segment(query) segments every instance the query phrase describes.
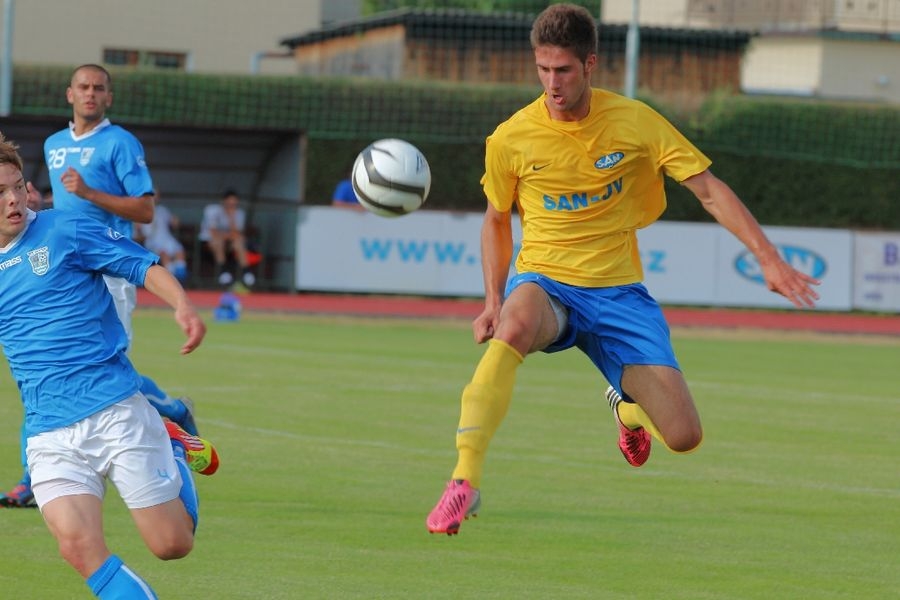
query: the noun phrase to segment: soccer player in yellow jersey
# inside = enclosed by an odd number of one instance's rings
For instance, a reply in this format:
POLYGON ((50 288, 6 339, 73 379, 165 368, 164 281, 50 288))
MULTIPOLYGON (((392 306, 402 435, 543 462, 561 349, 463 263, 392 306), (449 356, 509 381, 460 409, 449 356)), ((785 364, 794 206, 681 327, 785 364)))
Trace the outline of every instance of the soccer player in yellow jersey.
POLYGON ((652 436, 675 453, 691 452, 702 442, 701 421, 672 349, 668 327, 659 306, 644 287, 636 231, 653 223, 665 211, 664 176, 670 176, 692 191, 707 211, 754 253, 769 289, 788 298, 796 307, 811 307, 818 298, 815 280, 787 265, 738 196, 708 169, 712 162, 661 116, 642 103, 591 87, 590 78, 597 62, 597 23, 586 9, 570 4, 553 4, 536 18, 530 36, 543 95, 497 127, 487 141, 483 186, 488 202, 481 233, 485 307, 472 324, 476 343, 489 342, 470 382, 463 391, 457 437, 458 461, 440 501, 425 520, 429 532, 456 534, 462 521, 479 510, 482 472, 486 450, 510 403, 517 368, 529 352, 553 352, 576 347, 586 354, 611 385, 606 394, 619 428, 619 447, 629 464, 640 467, 649 457, 652 436), (523 228, 522 246, 516 262, 517 275, 507 283, 508 266, 512 257, 511 217, 516 204, 523 228))

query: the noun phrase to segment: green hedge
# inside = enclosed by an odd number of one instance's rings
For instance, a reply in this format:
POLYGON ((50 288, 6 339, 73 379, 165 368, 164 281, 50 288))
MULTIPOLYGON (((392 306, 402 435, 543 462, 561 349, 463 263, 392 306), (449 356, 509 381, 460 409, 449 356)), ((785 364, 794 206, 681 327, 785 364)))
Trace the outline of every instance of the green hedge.
MULTIPOLYGON (((537 86, 376 81, 363 79, 206 75, 122 70, 113 72, 115 101, 111 117, 118 122, 229 128, 287 129, 306 131, 309 141, 306 199, 311 203, 328 204, 335 183, 344 177, 355 154, 375 138, 402 137, 418 145, 429 159, 434 181, 427 207, 460 210, 483 210, 484 202, 479 184, 482 168, 484 139, 496 125, 540 93, 537 86)), ((714 160, 713 171, 731 184, 763 224, 900 229, 900 110, 897 106, 830 103, 821 101, 714 95, 696 111, 687 115, 648 99, 714 160)), ((64 94, 71 68, 17 66, 14 73, 13 116, 67 117, 70 112, 64 94)), ((665 219, 694 221, 709 219, 697 202, 678 185, 669 181, 670 206, 665 219)))

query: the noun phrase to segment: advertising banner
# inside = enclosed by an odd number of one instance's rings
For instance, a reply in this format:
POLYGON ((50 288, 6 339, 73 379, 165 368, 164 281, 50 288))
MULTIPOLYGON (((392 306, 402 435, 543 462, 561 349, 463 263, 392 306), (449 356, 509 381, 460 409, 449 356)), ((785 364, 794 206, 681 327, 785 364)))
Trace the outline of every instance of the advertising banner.
POLYGON ((900 233, 857 233, 854 238, 854 254, 855 258, 854 279, 854 306, 861 309, 886 312, 900 312, 900 233))
MULTIPOLYGON (((820 296, 816 309, 827 310, 850 310, 852 301, 851 293, 852 275, 852 234, 846 230, 776 227, 764 227, 766 234, 775 245, 783 258, 796 269, 822 281, 816 289, 820 296)), ((717 253, 718 257, 715 305, 757 307, 794 308, 786 298, 769 291, 764 282, 761 269, 755 258, 740 242, 720 226, 720 237, 717 253)))
MULTIPOLYGON (((305 290, 408 294, 447 296, 483 296, 483 286, 480 259, 480 234, 482 219, 481 213, 456 213, 433 211, 421 211, 395 218, 385 218, 367 212, 328 207, 307 207, 300 209, 296 280, 298 289, 305 290)), ((514 242, 518 243, 522 236, 518 221, 514 218, 514 242)))
MULTIPOLYGON (((484 296, 479 252, 482 213, 456 213, 441 211, 420 211, 396 218, 380 217, 367 212, 321 206, 300 208, 295 281, 299 290, 474 297, 484 296)), ((728 231, 716 224, 660 222, 638 232, 646 284, 651 293, 663 304, 792 308, 788 300, 767 290, 757 260, 728 231)), ((853 233, 843 230, 770 227, 764 229, 785 259, 796 268, 821 280, 819 310, 848 310, 852 308, 853 258, 853 233)), ((900 283, 889 284, 890 277, 898 277, 899 265, 885 263, 891 256, 879 240, 872 240, 873 248, 866 262, 871 272, 872 285, 881 277, 876 291, 868 291, 871 306, 877 293, 898 303, 900 283)), ((513 236, 516 250, 521 240, 519 219, 513 218, 513 236)))

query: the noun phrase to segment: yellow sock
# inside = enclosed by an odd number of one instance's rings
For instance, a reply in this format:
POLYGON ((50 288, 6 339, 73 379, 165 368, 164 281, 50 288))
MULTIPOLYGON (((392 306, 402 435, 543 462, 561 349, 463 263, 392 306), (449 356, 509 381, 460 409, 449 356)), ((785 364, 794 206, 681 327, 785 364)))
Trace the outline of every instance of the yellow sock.
POLYGON ((665 441, 658 430, 644 410, 637 403, 627 402, 618 402, 617 408, 619 418, 623 425, 631 429, 642 427, 657 440, 665 445, 665 441))
POLYGON ((679 454, 686 454, 695 451, 699 446, 699 444, 691 450, 681 451, 674 450, 668 446, 657 428, 643 409, 637 403, 621 402, 617 405, 619 420, 628 428, 634 429, 638 427, 642 427, 669 450, 679 454))
POLYGON ((524 359, 516 350, 506 343, 499 340, 490 340, 486 351, 479 363, 471 381, 464 389, 461 402, 461 412, 456 441, 459 457, 451 478, 468 480, 473 487, 479 488, 481 479, 486 450, 493 436, 506 414, 512 398, 516 369, 524 359))

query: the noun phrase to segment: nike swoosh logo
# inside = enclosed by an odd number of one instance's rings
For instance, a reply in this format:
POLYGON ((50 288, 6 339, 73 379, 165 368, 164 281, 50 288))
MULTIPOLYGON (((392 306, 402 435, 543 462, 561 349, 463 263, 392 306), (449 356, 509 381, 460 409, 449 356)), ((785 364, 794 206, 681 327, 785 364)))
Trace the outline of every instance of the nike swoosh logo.
POLYGON ((548 164, 540 165, 542 166, 534 165, 532 167, 533 171, 538 171, 543 169, 547 167, 551 163, 546 163, 548 164))
POLYGON ((473 431, 481 429, 481 427, 479 426, 472 426, 470 427, 458 428, 456 433, 463 433, 471 431, 473 431))

